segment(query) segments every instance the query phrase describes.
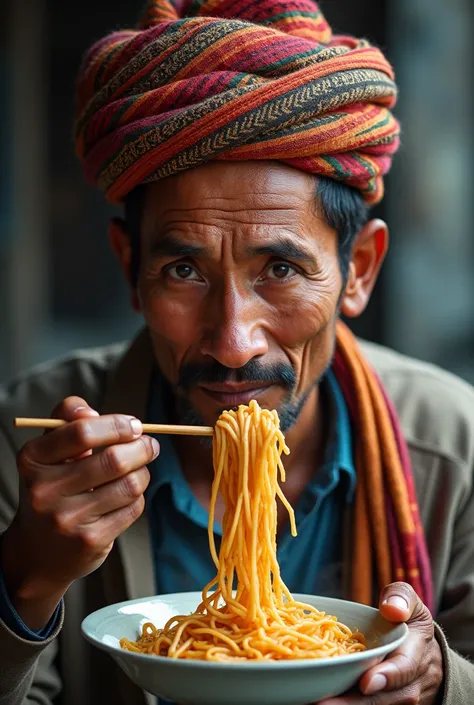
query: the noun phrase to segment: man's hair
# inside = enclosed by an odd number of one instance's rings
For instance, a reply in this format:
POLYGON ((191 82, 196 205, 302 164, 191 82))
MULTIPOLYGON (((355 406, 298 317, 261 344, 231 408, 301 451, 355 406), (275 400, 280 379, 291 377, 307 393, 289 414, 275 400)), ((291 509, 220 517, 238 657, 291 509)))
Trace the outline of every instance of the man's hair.
MULTIPOLYGON (((353 245, 356 237, 368 220, 369 209, 358 189, 332 179, 318 176, 316 181, 315 198, 315 213, 323 217, 324 221, 338 233, 338 257, 344 285, 346 283, 353 245)), ((131 191, 124 199, 124 216, 131 243, 131 272, 133 284, 137 284, 140 264, 140 235, 142 216, 145 203, 146 185, 140 185, 131 191)))

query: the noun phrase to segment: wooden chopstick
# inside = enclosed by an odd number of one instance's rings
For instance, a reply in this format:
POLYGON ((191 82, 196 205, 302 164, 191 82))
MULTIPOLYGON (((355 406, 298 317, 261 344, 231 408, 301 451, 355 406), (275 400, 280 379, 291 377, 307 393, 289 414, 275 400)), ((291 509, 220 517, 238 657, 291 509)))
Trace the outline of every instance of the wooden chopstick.
MULTIPOLYGON (((214 436, 214 428, 207 426, 193 426, 166 424, 153 424, 143 423, 143 433, 179 435, 214 436)), ((14 426, 20 428, 30 428, 53 429, 59 428, 67 422, 61 419, 29 418, 18 417, 14 419, 14 426)))

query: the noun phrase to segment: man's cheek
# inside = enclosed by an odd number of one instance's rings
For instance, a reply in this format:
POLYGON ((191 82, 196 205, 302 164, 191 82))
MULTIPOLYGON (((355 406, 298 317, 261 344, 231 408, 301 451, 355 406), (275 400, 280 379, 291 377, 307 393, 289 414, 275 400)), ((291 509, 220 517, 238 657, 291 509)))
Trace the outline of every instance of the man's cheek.
POLYGON ((293 333, 298 333, 298 343, 284 349, 295 371, 297 379, 297 386, 296 391, 298 395, 303 392, 321 376, 331 361, 333 355, 335 342, 335 318, 328 323, 324 321, 320 329, 320 320, 315 323, 309 320, 309 316, 303 310, 300 315, 294 317, 301 320, 293 326, 293 333))
POLYGON ((168 301, 166 297, 156 296, 147 301, 143 310, 146 323, 151 332, 159 336, 174 348, 198 344, 202 334, 201 318, 191 304, 184 302, 168 301))
POLYGON ((157 363, 165 377, 173 384, 177 382, 180 370, 184 362, 199 351, 200 331, 195 329, 189 321, 185 320, 183 315, 165 315, 161 311, 159 316, 151 314, 150 318, 145 317, 149 331, 157 363))

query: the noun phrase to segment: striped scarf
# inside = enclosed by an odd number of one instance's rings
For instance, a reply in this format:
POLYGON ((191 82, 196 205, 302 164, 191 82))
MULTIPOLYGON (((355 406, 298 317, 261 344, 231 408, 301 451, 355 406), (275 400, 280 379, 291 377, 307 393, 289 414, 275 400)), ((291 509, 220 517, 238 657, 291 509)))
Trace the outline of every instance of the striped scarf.
POLYGON ((185 0, 180 10, 169 0, 150 0, 138 29, 115 32, 96 43, 85 56, 78 79, 75 134, 76 146, 87 180, 105 191, 110 202, 119 202, 138 184, 161 179, 211 160, 278 160, 308 172, 339 180, 360 190, 368 204, 378 202, 383 194, 383 177, 399 144, 399 125, 390 111, 397 97, 392 68, 381 52, 366 41, 333 35, 317 4, 311 0, 185 0))
POLYGON ((433 612, 433 593, 430 564, 419 513, 409 454, 394 407, 376 374, 362 353, 353 334, 340 322, 337 329, 337 343, 333 369, 344 394, 355 429, 355 457, 357 476, 357 485, 354 515, 354 539, 352 555, 352 597, 354 601, 370 604, 374 601, 373 588, 376 583, 379 589, 394 581, 404 581, 411 584, 426 606, 433 612))

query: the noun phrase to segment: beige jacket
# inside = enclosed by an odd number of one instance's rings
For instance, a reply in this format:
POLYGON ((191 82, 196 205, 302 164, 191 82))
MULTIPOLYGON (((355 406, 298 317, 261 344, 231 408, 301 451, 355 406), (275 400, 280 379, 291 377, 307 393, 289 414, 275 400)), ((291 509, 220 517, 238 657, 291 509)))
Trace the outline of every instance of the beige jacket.
MULTIPOLYGON (((423 522, 432 563, 436 604, 437 636, 443 649, 445 670, 445 689, 443 705, 474 705, 474 665, 468 661, 474 658, 474 389, 458 379, 432 366, 414 361, 382 348, 364 343, 366 353, 381 377, 397 408, 410 452, 423 522)), ((104 565, 92 575, 74 584, 66 596, 63 620, 55 633, 45 642, 35 643, 21 640, 0 621, 0 705, 35 703, 50 704, 61 692, 61 702, 70 705, 151 705, 155 700, 131 683, 109 656, 89 646, 80 634, 80 623, 86 614, 106 604, 153 594, 154 585, 147 519, 143 516, 119 538, 104 565)), ((121 346, 76 353, 67 359, 37 368, 0 393, 0 534, 13 518, 18 499, 15 453, 34 432, 11 428, 14 415, 46 417, 60 400, 70 395, 80 395, 101 412, 125 412, 144 418, 153 359, 147 334, 143 332, 127 351, 121 346)))

